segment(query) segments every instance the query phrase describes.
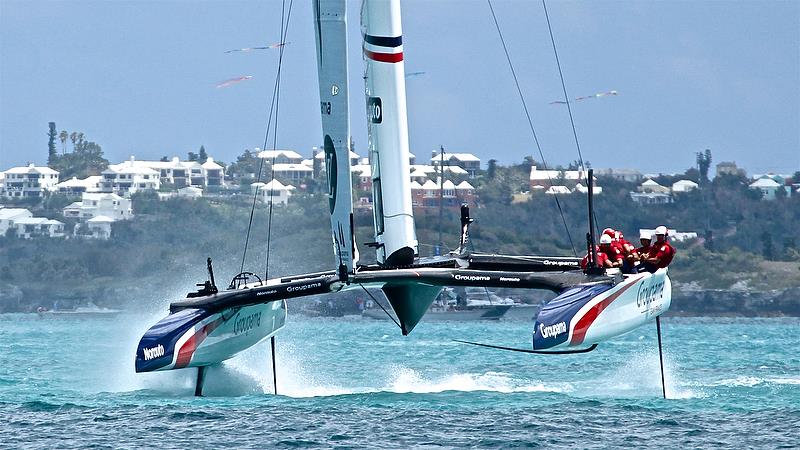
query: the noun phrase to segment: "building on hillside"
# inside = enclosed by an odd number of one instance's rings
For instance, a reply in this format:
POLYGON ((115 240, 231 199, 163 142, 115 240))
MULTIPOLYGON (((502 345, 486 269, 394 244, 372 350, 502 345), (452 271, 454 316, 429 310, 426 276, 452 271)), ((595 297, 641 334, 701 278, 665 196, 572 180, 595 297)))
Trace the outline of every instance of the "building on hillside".
POLYGON ((617 169, 608 168, 606 169, 594 169, 593 171, 595 176, 609 177, 619 181, 632 182, 640 182, 644 177, 642 173, 635 169, 629 169, 625 168, 617 169))
POLYGON ((717 164, 716 167, 716 176, 725 175, 729 175, 745 177, 746 173, 744 169, 738 168, 735 162, 724 161, 717 164))
POLYGON ((203 196, 203 192, 201 188, 193 186, 188 186, 183 188, 178 189, 176 195, 178 197, 188 198, 192 199, 199 198, 203 196))
MULTIPOLYGON (((140 183, 145 183, 144 187, 138 185, 133 187, 137 190, 148 189, 159 189, 161 184, 171 185, 178 189, 189 186, 194 186, 202 188, 218 189, 224 187, 224 167, 216 162, 211 156, 203 163, 196 161, 181 161, 178 157, 174 157, 170 160, 164 161, 137 160, 132 156, 129 160, 119 164, 109 166, 109 174, 125 171, 130 174, 141 172, 140 183), (155 171, 157 182, 153 183, 153 174, 149 170, 155 171)), ((105 186, 105 192, 112 192, 122 195, 118 190, 113 190, 113 183, 117 177, 109 176, 109 186, 105 186)), ((125 177, 120 180, 123 189, 129 188, 129 178, 125 177)), ((106 172, 103 173, 105 179, 106 172)))
POLYGON ((263 158, 267 162, 277 164, 300 164, 303 160, 302 155, 292 150, 264 150, 257 153, 259 158, 263 158))
POLYGON ((83 193, 81 201, 73 203, 63 208, 63 214, 65 218, 70 218, 85 221, 100 216, 105 216, 117 220, 126 220, 133 217, 133 213, 131 200, 112 193, 83 193))
POLYGON ((291 185, 284 185, 277 180, 272 180, 268 183, 263 183, 259 182, 251 184, 251 193, 256 194, 256 189, 258 189, 257 194, 257 198, 262 202, 268 204, 271 202, 275 205, 280 205, 284 206, 288 204, 289 199, 296 188, 291 185))
POLYGON ((630 192, 630 196, 633 202, 640 206, 652 205, 667 204, 672 203, 673 199, 669 193, 655 192, 648 192, 644 193, 630 192))
MULTIPOLYGON (((585 182, 588 175, 584 170, 542 170, 532 165, 529 177, 529 181, 531 189, 537 189, 536 186, 540 186, 546 189, 553 185, 558 185, 570 187, 574 187, 579 183, 585 182)), ((595 174, 594 181, 598 178, 595 174)))
POLYGON ((72 196, 78 196, 84 193, 84 192, 93 193, 101 192, 103 188, 102 185, 103 178, 100 174, 96 176, 89 176, 84 179, 78 179, 74 177, 68 180, 56 184, 54 190, 59 193, 72 196))
POLYGON ((303 164, 274 164, 273 169, 274 177, 294 182, 300 182, 301 180, 313 178, 313 168, 303 164))
MULTIPOLYGON (((683 242, 694 239, 698 238, 698 232, 679 232, 674 229, 668 229, 668 240, 676 242, 683 242)), ((651 236, 655 236, 655 229, 640 229, 640 234, 646 232, 651 236)), ((654 240, 651 242, 655 242, 654 240)))
POLYGON ((59 221, 40 217, 26 217, 15 221, 14 225, 17 237, 23 239, 29 239, 39 237, 64 237, 64 223, 59 221))
POLYGON ((83 237, 108 240, 111 236, 112 225, 115 221, 114 219, 106 216, 99 216, 89 219, 86 223, 89 233, 83 237))
MULTIPOLYGON (((575 189, 571 192, 575 193, 584 194, 584 195, 588 194, 588 187, 584 186, 582 183, 578 183, 577 185, 576 183, 575 189)), ((597 195, 602 193, 603 192, 603 188, 601 186, 593 185, 592 189, 593 193, 593 195, 597 195)))
POLYGON ((444 158, 444 166, 456 166, 465 170, 470 177, 474 177, 480 170, 480 159, 472 153, 456 153, 446 152, 442 155, 439 151, 432 151, 430 162, 432 166, 436 167, 440 165, 444 158))
POLYGON ((678 193, 686 193, 698 188, 699 186, 698 184, 690 180, 680 180, 672 184, 671 190, 673 194, 678 193))
POLYGON ((553 185, 555 186, 551 186, 544 191, 545 194, 554 195, 567 195, 571 193, 570 189, 568 187, 559 185, 553 185))
POLYGON ((637 187, 637 191, 643 193, 653 193, 670 194, 670 188, 663 186, 651 179, 647 179, 647 180, 637 187))
POLYGON ((131 160, 118 164, 110 165, 101 174, 103 178, 102 183, 102 192, 107 193, 112 193, 117 195, 126 197, 137 192, 147 190, 159 190, 161 182, 159 172, 143 164, 139 164, 147 161, 135 161, 132 157, 131 160))
POLYGON ((748 188, 760 191, 762 194, 762 198, 766 200, 774 200, 779 190, 786 192, 785 187, 773 179, 768 177, 763 177, 750 184, 748 188))
POLYGON ((45 196, 47 192, 52 191, 54 187, 59 181, 59 172, 47 167, 30 164, 28 166, 12 168, 3 172, 2 185, 0 189, 5 197, 14 199, 23 198, 40 198, 45 196))
POLYGON ((33 217, 33 215, 29 210, 20 208, 0 208, 0 237, 5 236, 9 229, 15 229, 15 221, 33 217))
POLYGON ((415 181, 411 181, 412 205, 416 207, 429 208, 438 208, 440 204, 440 196, 443 207, 451 207, 458 206, 464 203, 471 205, 475 205, 476 201, 475 188, 468 181, 463 181, 457 185, 449 180, 445 180, 442 184, 441 189, 439 184, 431 180, 427 180, 423 185, 415 181))

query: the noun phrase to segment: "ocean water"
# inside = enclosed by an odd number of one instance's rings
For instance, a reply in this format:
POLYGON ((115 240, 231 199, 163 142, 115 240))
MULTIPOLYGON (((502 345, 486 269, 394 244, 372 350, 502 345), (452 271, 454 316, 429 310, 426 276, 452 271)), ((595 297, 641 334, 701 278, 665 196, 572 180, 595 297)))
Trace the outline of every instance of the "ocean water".
POLYGON ((352 318, 319 320, 293 316, 277 340, 278 396, 273 396, 269 346, 266 342, 208 372, 204 398, 192 397, 195 368, 165 373, 134 374, 134 350, 141 333, 161 315, 126 315, 108 319, 40 318, 36 315, 0 315, 0 447, 222 448, 330 447, 345 448, 475 447, 498 448, 527 447, 746 447, 791 448, 800 446, 800 319, 663 319, 668 400, 662 400, 655 326, 643 327, 583 355, 549 356, 519 354, 457 344, 452 339, 466 339, 529 348, 532 324, 521 322, 421 323, 410 337, 403 337, 391 322, 352 318))

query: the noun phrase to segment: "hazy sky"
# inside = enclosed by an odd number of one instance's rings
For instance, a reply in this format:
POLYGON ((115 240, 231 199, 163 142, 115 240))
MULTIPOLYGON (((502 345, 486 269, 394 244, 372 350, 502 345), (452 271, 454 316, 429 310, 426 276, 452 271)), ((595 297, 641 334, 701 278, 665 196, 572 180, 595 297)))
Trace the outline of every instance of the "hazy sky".
MULTIPOLYGON (((52 1, 0 0, 0 169, 29 162, 46 163, 48 121, 56 121, 58 130, 79 131, 102 146, 108 159, 115 163, 134 154, 142 160, 185 154, 203 145, 214 158, 230 162, 246 148, 261 147, 278 51, 225 54, 224 50, 268 44, 279 40, 280 1, 52 1), (247 74, 255 78, 226 88, 214 88, 218 82, 247 74)), ((679 172, 694 163, 694 152, 711 147, 715 162, 732 159, 752 172, 800 170, 800 1, 553 1, 548 6, 570 97, 578 97, 616 89, 620 95, 574 103, 575 120, 585 159, 597 167, 635 167, 650 172, 679 172)), ((519 161, 528 153, 538 157, 486 1, 406 1, 402 2, 406 72, 427 72, 407 80, 411 148, 420 158, 439 148, 476 153, 484 162, 493 157, 504 163, 519 161)), ((566 107, 548 104, 563 97, 541 2, 495 0, 494 5, 549 164, 564 164, 577 158, 566 107)), ((321 140, 311 0, 295 0, 287 41, 277 145, 308 154, 321 140)), ((351 121, 357 152, 366 157, 366 129, 358 16, 360 2, 349 2, 351 121)))

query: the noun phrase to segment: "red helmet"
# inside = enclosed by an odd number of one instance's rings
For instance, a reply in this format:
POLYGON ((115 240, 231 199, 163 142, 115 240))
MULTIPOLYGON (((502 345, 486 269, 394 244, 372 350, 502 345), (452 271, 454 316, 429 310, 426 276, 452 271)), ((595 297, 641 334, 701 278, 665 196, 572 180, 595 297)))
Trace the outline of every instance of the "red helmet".
POLYGON ((607 235, 613 239, 615 238, 616 232, 614 229, 610 228, 607 228, 603 230, 602 235, 607 235))

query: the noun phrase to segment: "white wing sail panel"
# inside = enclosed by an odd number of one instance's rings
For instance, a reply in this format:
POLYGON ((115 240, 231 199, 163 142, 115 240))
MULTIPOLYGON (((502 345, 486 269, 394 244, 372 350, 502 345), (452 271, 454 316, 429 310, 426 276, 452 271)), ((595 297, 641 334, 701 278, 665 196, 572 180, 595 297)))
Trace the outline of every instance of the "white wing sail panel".
POLYGON ((320 99, 325 159, 328 182, 328 191, 334 251, 341 276, 343 272, 352 273, 358 260, 352 223, 352 184, 350 172, 350 129, 349 122, 346 11, 345 0, 313 0, 320 99))
POLYGON ((365 0, 362 6, 363 55, 365 62, 365 81, 367 108, 370 158, 372 166, 374 212, 377 261, 384 266, 410 265, 418 254, 418 247, 413 218, 409 173, 409 149, 400 6, 399 0, 365 0))

